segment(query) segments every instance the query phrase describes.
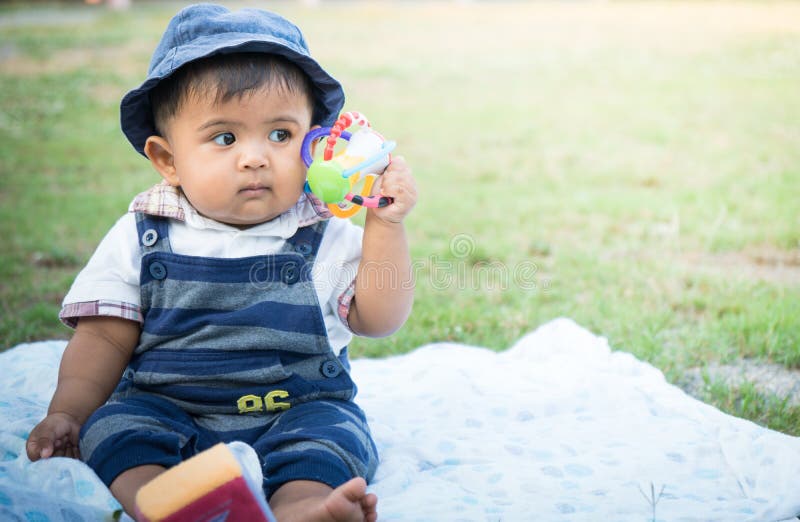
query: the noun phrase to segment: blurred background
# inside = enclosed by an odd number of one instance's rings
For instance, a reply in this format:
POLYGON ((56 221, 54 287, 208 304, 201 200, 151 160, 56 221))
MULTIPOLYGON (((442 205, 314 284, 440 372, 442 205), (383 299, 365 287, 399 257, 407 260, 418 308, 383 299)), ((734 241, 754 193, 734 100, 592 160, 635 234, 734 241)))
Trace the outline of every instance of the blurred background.
MULTIPOLYGON (((416 272, 417 298, 412 318, 400 332, 385 340, 356 339, 350 353, 373 357, 402 353, 432 341, 456 341, 502 350, 546 320, 565 315, 664 371, 668 379, 715 406, 787 433, 800 433, 800 4, 777 2, 372 2, 311 1, 305 2, 220 2, 230 7, 256 6, 277 11, 300 25, 316 58, 346 86, 346 109, 365 112, 379 132, 394 140, 413 168, 421 190, 420 203, 407 222, 416 272)), ((106 231, 125 212, 132 197, 158 181, 157 173, 128 144, 117 125, 120 96, 143 81, 150 56, 169 18, 187 2, 112 1, 108 2, 0 2, 0 347, 71 335, 56 319, 63 295, 106 231)))

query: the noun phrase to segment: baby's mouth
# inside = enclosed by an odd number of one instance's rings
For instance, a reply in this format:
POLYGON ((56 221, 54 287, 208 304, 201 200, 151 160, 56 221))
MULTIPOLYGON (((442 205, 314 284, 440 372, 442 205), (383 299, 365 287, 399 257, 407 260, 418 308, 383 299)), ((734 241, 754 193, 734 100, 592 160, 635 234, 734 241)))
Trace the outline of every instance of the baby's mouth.
POLYGON ((269 190, 269 188, 262 184, 251 184, 240 190, 240 193, 246 196, 257 196, 262 194, 269 190))

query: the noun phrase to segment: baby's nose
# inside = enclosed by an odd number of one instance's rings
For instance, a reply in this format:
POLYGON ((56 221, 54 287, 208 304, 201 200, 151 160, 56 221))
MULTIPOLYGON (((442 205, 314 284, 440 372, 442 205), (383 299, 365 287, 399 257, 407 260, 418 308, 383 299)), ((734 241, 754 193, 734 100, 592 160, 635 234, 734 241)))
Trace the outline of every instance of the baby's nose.
POLYGON ((239 165, 240 169, 257 169, 267 167, 269 163, 268 154, 268 150, 266 144, 262 142, 253 140, 254 142, 243 144, 239 158, 239 165))

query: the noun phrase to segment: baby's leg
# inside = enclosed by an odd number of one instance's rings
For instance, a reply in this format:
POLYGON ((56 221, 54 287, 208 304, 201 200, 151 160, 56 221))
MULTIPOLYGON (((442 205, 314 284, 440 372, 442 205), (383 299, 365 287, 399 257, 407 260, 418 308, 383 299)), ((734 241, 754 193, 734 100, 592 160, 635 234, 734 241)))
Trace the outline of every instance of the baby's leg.
POLYGON ((318 521, 372 521, 377 519, 377 496, 366 493, 366 480, 373 475, 378 462, 377 451, 371 437, 363 412, 352 402, 330 400, 301 403, 282 413, 275 424, 254 443, 253 447, 263 457, 264 482, 271 509, 279 522, 307 520, 318 521))
POLYGON ((375 522, 377 518, 377 497, 373 494, 366 494, 366 482, 359 476, 334 489, 320 482, 299 480, 286 483, 273 494, 270 500, 270 507, 279 522, 362 522, 375 522))
POLYGON ((200 451, 214 442, 203 437, 193 419, 174 404, 163 399, 147 395, 139 395, 117 399, 101 407, 92 414, 81 430, 80 449, 82 458, 109 488, 128 514, 133 515, 134 498, 139 488, 184 459, 185 448, 190 444, 192 452, 200 451))
POLYGON ((156 465, 142 465, 123 472, 111 483, 110 488, 113 495, 120 503, 127 514, 133 517, 135 512, 135 496, 139 489, 145 484, 164 472, 166 468, 156 465))

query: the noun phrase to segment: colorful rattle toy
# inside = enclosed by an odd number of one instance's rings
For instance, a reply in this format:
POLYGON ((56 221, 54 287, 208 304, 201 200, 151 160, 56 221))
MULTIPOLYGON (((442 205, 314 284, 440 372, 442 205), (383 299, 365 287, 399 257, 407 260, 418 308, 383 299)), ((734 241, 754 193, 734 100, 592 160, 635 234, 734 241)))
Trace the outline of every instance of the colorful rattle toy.
POLYGON ((365 116, 357 112, 346 112, 341 115, 332 127, 314 129, 305 136, 301 150, 302 159, 308 168, 305 190, 312 193, 327 205, 330 211, 337 217, 346 218, 350 217, 359 211, 360 207, 377 208, 389 205, 392 201, 390 197, 370 195, 375 180, 380 176, 391 161, 391 152, 396 146, 395 141, 387 141, 378 133, 373 130, 365 116), (316 140, 327 135, 327 139, 322 158, 314 159, 311 152, 312 146, 316 140), (347 147, 334 155, 334 148, 340 137, 348 141, 347 147), (364 182, 359 195, 351 191, 362 177, 364 182), (352 133, 345 131, 355 123, 360 129, 352 133), (352 203, 349 208, 344 206, 345 201, 352 203))

